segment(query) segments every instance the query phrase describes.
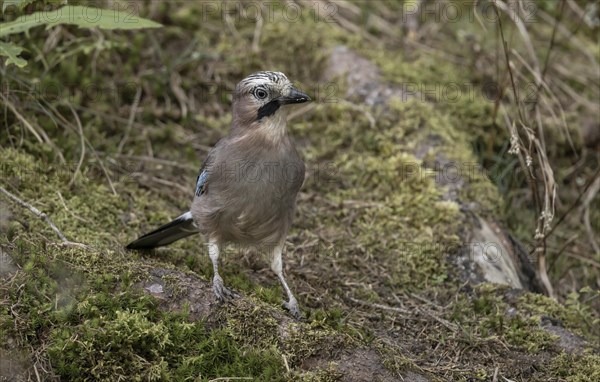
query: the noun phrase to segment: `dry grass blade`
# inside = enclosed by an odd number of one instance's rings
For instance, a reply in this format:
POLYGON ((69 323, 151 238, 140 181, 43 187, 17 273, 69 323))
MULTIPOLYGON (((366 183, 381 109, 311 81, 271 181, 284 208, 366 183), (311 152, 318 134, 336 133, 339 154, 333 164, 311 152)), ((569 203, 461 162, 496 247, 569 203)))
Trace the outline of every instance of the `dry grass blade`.
MULTIPOLYGON (((590 62, 591 67, 595 68, 598 67, 598 62, 594 55, 583 42, 563 25, 558 23, 557 28, 557 33, 569 41, 572 46, 577 48, 590 62)), ((545 12, 541 8, 537 11, 539 15, 542 20, 550 24, 556 20, 552 16, 545 12)))
MULTIPOLYGON (((523 21, 517 14, 514 10, 509 8, 507 4, 499 0, 494 0, 494 8, 496 11, 499 9, 506 13, 513 22, 517 27, 522 37, 526 47, 531 60, 533 61, 536 72, 540 73, 540 67, 536 53, 532 43, 530 35, 523 21)), ((499 13, 497 13, 499 23, 501 23, 499 13)))
POLYGON ((357 299, 352 297, 347 297, 349 298, 347 299, 356 304, 363 306, 371 307, 380 310, 390 311, 392 312, 408 314, 410 313, 410 311, 406 309, 390 306, 385 305, 376 303, 371 303, 357 299))
MULTIPOLYGON (((178 168, 185 170, 197 171, 197 167, 185 163, 181 163, 174 161, 147 156, 132 155, 120 154, 113 154, 110 156, 114 156, 117 158, 121 158, 125 159, 138 161, 143 162, 148 162, 178 168)), ((109 155, 108 153, 101 152, 99 153, 103 154, 109 155)))
POLYGON ((142 92, 142 88, 138 85, 134 98, 133 102, 131 106, 130 112, 124 136, 123 137, 119 144, 117 151, 118 154, 121 154, 124 147, 129 137, 135 118, 139 105, 141 98, 142 92))
POLYGON ((564 222, 566 218, 579 204, 581 200, 586 193, 591 187, 597 178, 600 177, 600 169, 595 173, 584 187, 582 191, 567 210, 561 216, 552 228, 546 233, 546 237, 548 237, 564 222))
POLYGON ((80 171, 82 165, 85 158, 85 137, 83 132, 83 128, 79 116, 69 103, 68 105, 76 121, 80 138, 81 154, 76 168, 73 174, 71 181, 69 182, 69 186, 73 185, 76 179, 77 175, 80 171))
MULTIPOLYGON (((96 159, 106 178, 114 196, 119 195, 118 194, 111 179, 108 171, 105 166, 103 162, 89 140, 82 133, 79 137, 83 137, 84 141, 90 149, 95 158, 96 159)), ((52 112, 55 117, 61 121, 66 127, 70 128, 75 131, 80 131, 68 120, 52 105, 47 102, 45 102, 48 109, 52 112)), ((68 106, 72 108, 72 106, 69 102, 68 106)))
POLYGON ((332 2, 320 0, 313 1, 299 0, 295 1, 305 8, 313 9, 314 13, 320 18, 330 22, 330 18, 334 20, 341 28, 351 33, 363 35, 363 37, 372 42, 378 42, 377 38, 367 32, 360 26, 341 14, 340 9, 342 9, 348 14, 353 16, 360 15, 360 9, 348 2, 332 2))
MULTIPOLYGON (((533 103, 533 110, 537 112, 539 109, 539 100, 541 99, 547 110, 562 128, 571 148, 575 154, 577 153, 570 133, 567 124, 563 107, 561 103, 544 79, 542 75, 534 70, 518 52, 513 52, 514 55, 533 76, 538 84, 537 87, 536 96, 533 103), (542 94, 540 94, 540 89, 544 89, 550 97, 550 101, 542 94), (555 108, 559 108, 560 116, 557 116, 554 110, 555 108)), ((538 135, 545 148, 543 136, 543 130, 538 123, 539 130, 538 135)))
POLYGON ((252 51, 256 53, 260 52, 260 40, 262 33, 264 22, 264 17, 262 13, 262 6, 260 9, 260 15, 257 15, 256 20, 252 43, 251 45, 252 49, 252 51))
POLYGON ((5 104, 11 111, 23 124, 34 136, 39 143, 44 143, 44 141, 40 135, 36 130, 23 115, 21 115, 14 105, 10 101, 4 94, 0 93, 0 96, 5 104))
MULTIPOLYGON (((560 24, 562 18, 565 2, 565 0, 560 0, 559 6, 557 4, 558 15, 555 21, 553 29, 549 47, 547 53, 545 57, 544 64, 541 75, 541 80, 543 80, 547 72, 549 66, 548 66, 551 53, 553 49, 555 43, 556 33, 560 24)), ((538 90, 539 92, 539 87, 538 90)))
POLYGON ((594 233, 591 225, 590 218, 590 204, 596 197, 600 191, 600 176, 597 176, 587 192, 586 193, 582 203, 582 207, 584 211, 583 216, 584 223, 588 237, 588 239, 594 249, 596 255, 600 257, 600 246, 597 240, 598 235, 594 233))

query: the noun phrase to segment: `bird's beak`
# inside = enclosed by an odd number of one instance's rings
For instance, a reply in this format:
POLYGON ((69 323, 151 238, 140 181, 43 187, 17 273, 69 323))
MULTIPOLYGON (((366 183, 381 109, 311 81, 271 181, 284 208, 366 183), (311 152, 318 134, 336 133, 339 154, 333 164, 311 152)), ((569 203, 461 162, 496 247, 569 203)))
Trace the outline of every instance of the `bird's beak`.
POLYGON ((306 102, 311 101, 311 98, 306 94, 297 89, 292 87, 290 92, 288 95, 280 97, 279 100, 282 105, 289 104, 293 104, 302 103, 306 102))

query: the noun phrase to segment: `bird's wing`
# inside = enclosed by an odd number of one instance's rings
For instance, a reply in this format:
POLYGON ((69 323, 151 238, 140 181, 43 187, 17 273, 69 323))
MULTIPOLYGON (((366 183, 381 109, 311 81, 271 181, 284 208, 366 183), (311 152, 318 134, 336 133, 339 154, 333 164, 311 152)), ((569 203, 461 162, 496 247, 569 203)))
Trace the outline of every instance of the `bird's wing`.
POLYGON ((206 169, 204 165, 203 165, 197 178, 195 190, 195 194, 197 197, 203 194, 206 190, 206 182, 208 175, 207 169, 206 169))
POLYGON ((198 197, 205 193, 207 191, 208 183, 208 178, 210 171, 212 161, 213 162, 215 154, 215 150, 220 146, 223 141, 223 138, 211 149, 203 162, 200 168, 198 176, 196 181, 195 192, 195 196, 198 197))
MULTIPOLYGON (((172 221, 145 235, 144 235, 133 242, 127 245, 127 249, 148 249, 169 244, 180 239, 199 232, 198 228, 195 225, 191 211, 188 211, 172 221)), ((209 163, 211 159, 211 151, 201 166, 196 182, 195 193, 196 197, 200 196, 206 192, 207 188, 207 183, 209 172, 209 163)))

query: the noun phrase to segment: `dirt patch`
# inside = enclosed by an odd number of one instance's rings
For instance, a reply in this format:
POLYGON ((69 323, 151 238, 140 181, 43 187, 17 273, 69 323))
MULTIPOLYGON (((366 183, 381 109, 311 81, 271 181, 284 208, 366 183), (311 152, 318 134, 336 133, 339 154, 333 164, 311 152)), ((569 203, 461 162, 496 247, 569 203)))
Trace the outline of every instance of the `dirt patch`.
POLYGON ((137 286, 141 289, 156 298, 160 303, 161 308, 168 311, 180 311, 187 305, 190 315, 190 319, 195 320, 206 318, 212 314, 219 305, 219 303, 215 296, 209 283, 194 275, 171 269, 157 268, 153 268, 149 270, 149 278, 137 286))
POLYGON ((400 380, 415 382, 427 382, 432 381, 424 375, 409 371, 401 373, 401 377, 393 375, 383 364, 381 357, 375 350, 362 348, 347 352, 343 352, 339 357, 334 359, 318 358, 312 358, 305 361, 301 366, 303 369, 310 370, 321 368, 325 369, 332 361, 335 366, 335 370, 340 373, 340 381, 347 382, 392 382, 400 380))

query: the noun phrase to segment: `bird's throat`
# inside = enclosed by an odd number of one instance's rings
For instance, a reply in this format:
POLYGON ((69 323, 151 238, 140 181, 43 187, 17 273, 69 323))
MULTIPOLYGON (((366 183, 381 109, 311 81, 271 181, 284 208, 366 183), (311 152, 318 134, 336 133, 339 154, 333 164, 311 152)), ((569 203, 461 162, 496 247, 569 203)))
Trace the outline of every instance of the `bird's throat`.
POLYGON ((278 142, 282 140, 287 134, 286 126, 287 124, 287 113, 285 109, 281 109, 275 113, 256 122, 256 128, 252 130, 256 133, 261 134, 265 138, 270 141, 274 142, 278 142))

